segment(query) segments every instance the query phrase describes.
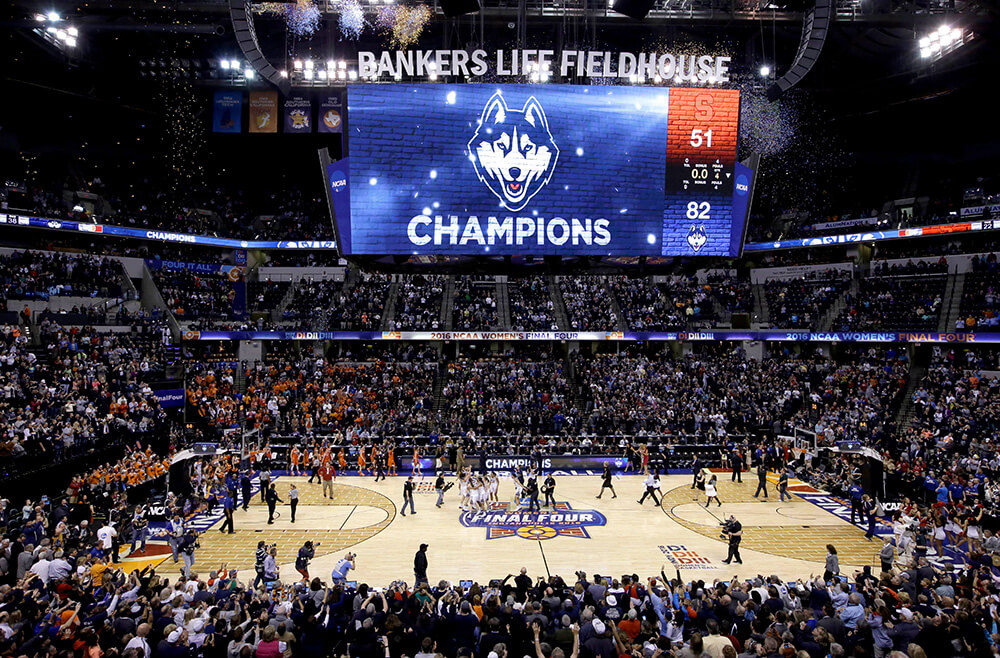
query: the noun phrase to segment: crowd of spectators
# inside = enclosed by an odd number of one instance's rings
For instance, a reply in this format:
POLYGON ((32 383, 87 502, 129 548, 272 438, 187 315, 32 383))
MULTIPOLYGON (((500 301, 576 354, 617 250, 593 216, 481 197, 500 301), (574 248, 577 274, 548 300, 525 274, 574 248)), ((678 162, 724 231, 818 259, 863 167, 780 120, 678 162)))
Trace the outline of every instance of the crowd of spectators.
POLYGON ((427 361, 401 362, 378 361, 370 362, 345 361, 331 362, 324 359, 304 358, 296 362, 257 363, 246 370, 246 394, 236 395, 234 367, 227 364, 205 370, 191 379, 186 393, 192 418, 207 427, 225 428, 238 426, 242 404, 246 425, 271 431, 310 434, 315 432, 338 433, 342 436, 396 435, 423 432, 427 430, 433 405, 432 398, 436 363, 427 361))
POLYGON ((445 434, 458 434, 472 430, 478 435, 527 433, 548 434, 573 433, 577 428, 574 411, 571 405, 569 379, 562 361, 535 361, 513 356, 500 356, 480 359, 460 359, 447 363, 438 426, 445 434))
POLYGON ((847 293, 846 306, 834 323, 834 329, 842 331, 894 330, 905 331, 934 331, 938 327, 943 295, 947 284, 947 274, 931 274, 912 276, 880 276, 864 278, 860 282, 857 295, 847 293))
POLYGON ((63 254, 55 252, 31 251, 16 251, 0 257, 0 300, 45 299, 56 296, 70 296, 114 298, 121 297, 124 272, 117 261, 101 257, 63 254))
POLYGON ((384 307, 392 281, 388 275, 363 273, 353 284, 344 286, 334 298, 334 306, 330 308, 325 327, 331 330, 361 330, 372 331, 381 329, 384 307))
POLYGON ((671 295, 669 299, 659 285, 653 283, 649 277, 628 278, 622 277, 612 277, 609 282, 612 291, 631 331, 651 331, 678 330, 686 327, 686 318, 682 309, 674 300, 678 298, 671 295))
POLYGON ((443 297, 447 278, 443 275, 401 275, 398 280, 394 315, 391 330, 416 331, 437 330, 441 328, 441 318, 443 297))
POLYGON ((162 345, 157 334, 103 334, 88 328, 65 328, 53 323, 44 323, 40 328, 42 349, 33 348, 17 328, 6 325, 0 328, 3 366, 0 370, 0 415, 3 419, 0 453, 46 465, 76 457, 101 444, 134 440, 161 428, 164 414, 147 382, 163 370, 162 345))
POLYGON ((454 284, 452 319, 452 329, 457 330, 483 330, 494 331, 500 329, 500 318, 498 308, 496 284, 492 279, 482 279, 471 276, 460 275, 455 277, 454 284))
POLYGON ((783 328, 815 329, 823 316, 849 287, 850 273, 841 270, 832 269, 813 273, 806 277, 786 280, 774 279, 765 282, 764 287, 771 326, 783 328))
POLYGON ((208 273, 197 273, 187 270, 156 270, 151 273, 168 309, 179 320, 232 320, 237 318, 234 300, 237 294, 236 286, 246 286, 242 278, 236 282, 224 275, 208 273))
POLYGON ((581 331, 615 331, 619 329, 618 323, 612 303, 612 299, 605 276, 562 276, 559 280, 560 292, 566 308, 571 329, 581 331))
POLYGON ((201 235, 274 240, 330 239, 332 228, 324 202, 318 195, 314 197, 292 185, 282 185, 280 191, 247 189, 221 185, 196 193, 179 208, 173 195, 162 187, 145 181, 141 184, 107 184, 98 176, 85 181, 79 181, 69 187, 56 185, 24 187, 26 193, 16 194, 7 203, 13 209, 31 212, 45 218, 76 220, 201 235), (92 196, 82 206, 76 192, 85 192, 92 196))
POLYGON ((960 305, 960 314, 955 326, 956 330, 973 330, 978 327, 994 328, 1000 325, 1000 274, 997 265, 997 258, 993 252, 982 258, 977 255, 972 257, 970 271, 966 272, 960 305))
MULTIPOLYGON (((705 658, 950 657, 989 658, 1000 641, 993 608, 1000 584, 988 555, 974 551, 966 564, 951 572, 921 557, 902 554, 878 571, 868 567, 840 578, 835 572, 787 581, 776 576, 705 580, 674 573, 599 575, 579 570, 571 577, 531 575, 526 567, 485 584, 433 582, 433 566, 423 561, 414 582, 372 583, 278 578, 278 586, 256 587, 251 578, 223 565, 209 565, 195 573, 188 557, 197 553, 196 542, 187 532, 176 543, 187 565, 179 577, 149 567, 131 572, 110 561, 137 527, 141 538, 141 514, 130 513, 119 496, 97 496, 101 488, 88 486, 56 502, 30 501, 22 509, 7 505, 0 509, 0 520, 8 536, 0 547, 0 647, 7 655, 104 658, 322 657, 336 655, 352 658, 439 658, 533 656, 540 658, 705 658)), ((265 571, 273 563, 282 547, 264 548, 265 571)))
POLYGON ((253 281, 248 284, 248 297, 254 311, 270 313, 276 310, 287 294, 292 283, 288 281, 275 281, 268 278, 264 280, 253 281))
POLYGON ((554 305, 546 277, 536 275, 523 277, 509 277, 507 284, 511 323, 511 329, 517 331, 553 331, 558 329, 555 317, 554 305))

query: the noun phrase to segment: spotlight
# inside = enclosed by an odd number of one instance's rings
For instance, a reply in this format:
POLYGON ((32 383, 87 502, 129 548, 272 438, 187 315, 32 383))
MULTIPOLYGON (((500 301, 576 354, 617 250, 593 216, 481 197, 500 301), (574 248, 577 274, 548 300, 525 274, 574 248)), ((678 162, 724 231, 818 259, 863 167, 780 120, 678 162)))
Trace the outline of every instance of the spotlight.
POLYGON ((45 22, 47 17, 43 14, 35 14, 34 19, 38 22, 45 22))
POLYGON ((65 43, 67 47, 72 48, 76 47, 77 43, 77 38, 72 36, 68 36, 65 40, 65 43))
POLYGON ((240 69, 240 61, 234 59, 230 61, 230 65, 231 69, 237 70, 240 69))
POLYGON ((224 60, 220 60, 220 68, 224 70, 228 70, 230 68, 230 64, 229 60, 223 59, 224 60))
POLYGON ((761 66, 759 72, 762 78, 763 77, 767 77, 770 75, 771 71, 770 67, 766 64, 761 66))
POLYGON ((307 80, 312 80, 314 75, 312 69, 306 69, 303 73, 304 78, 307 80))
POLYGON ((327 74, 326 70, 318 70, 317 75, 320 80, 324 80, 327 78, 327 74))
POLYGON ((57 22, 61 20, 60 15, 54 11, 50 11, 47 15, 47 19, 52 22, 57 22))
POLYGON ((301 71, 303 68, 303 62, 300 60, 294 60, 293 65, 293 69, 297 71, 301 71))
POLYGON ((305 59, 304 65, 306 70, 313 70, 314 68, 314 63, 311 59, 307 59, 306 61, 305 59))
POLYGON ((252 68, 248 68, 244 70, 244 75, 247 80, 253 80, 255 77, 255 72, 252 68))
POLYGON ((284 70, 281 70, 280 72, 280 76, 283 78, 287 78, 288 76, 288 72, 284 70))

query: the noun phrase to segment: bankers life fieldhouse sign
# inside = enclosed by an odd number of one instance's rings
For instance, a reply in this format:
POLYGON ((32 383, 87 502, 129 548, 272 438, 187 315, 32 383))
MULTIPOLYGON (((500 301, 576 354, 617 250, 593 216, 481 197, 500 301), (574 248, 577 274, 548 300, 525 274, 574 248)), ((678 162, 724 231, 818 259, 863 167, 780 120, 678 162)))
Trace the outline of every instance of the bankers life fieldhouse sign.
POLYGON ((657 77, 664 81, 712 83, 728 83, 731 57, 660 52, 624 52, 575 50, 517 49, 490 52, 483 50, 449 50, 363 51, 358 52, 358 74, 363 80, 385 76, 436 80, 438 76, 462 75, 476 77, 485 75, 492 70, 497 76, 528 76, 536 72, 542 81, 557 73, 560 77, 579 76, 594 78, 643 79, 654 81, 657 77))

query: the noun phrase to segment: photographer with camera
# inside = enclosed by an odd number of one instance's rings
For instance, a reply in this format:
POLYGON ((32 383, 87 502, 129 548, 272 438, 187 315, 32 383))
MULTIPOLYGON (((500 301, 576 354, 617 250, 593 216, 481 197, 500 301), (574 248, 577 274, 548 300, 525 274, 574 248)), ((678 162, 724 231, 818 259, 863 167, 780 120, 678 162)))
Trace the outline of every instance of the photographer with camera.
POLYGON ((303 546, 299 549, 296 559, 295 566, 296 570, 303 576, 303 581, 307 583, 310 579, 308 569, 309 561, 314 558, 315 552, 315 547, 321 546, 320 542, 313 543, 312 541, 306 541, 303 546))
POLYGON ((333 584, 343 586, 347 581, 347 575, 349 571, 356 568, 356 553, 348 552, 335 566, 332 572, 331 577, 333 584))
POLYGON ((736 519, 734 515, 730 515, 728 519, 722 523, 723 538, 727 539, 729 543, 729 549, 727 558, 723 562, 728 565, 735 559, 738 565, 743 563, 739 551, 739 545, 742 539, 742 524, 736 519))
POLYGON ((188 529, 179 542, 178 547, 182 557, 184 565, 183 570, 185 577, 190 578, 194 561, 194 552, 199 546, 197 539, 197 532, 193 529, 188 529))

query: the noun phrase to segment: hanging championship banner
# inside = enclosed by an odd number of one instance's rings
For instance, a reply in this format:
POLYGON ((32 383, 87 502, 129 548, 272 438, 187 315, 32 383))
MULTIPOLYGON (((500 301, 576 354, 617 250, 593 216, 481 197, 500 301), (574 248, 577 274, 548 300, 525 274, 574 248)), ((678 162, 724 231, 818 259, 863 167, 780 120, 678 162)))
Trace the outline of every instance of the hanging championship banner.
POLYGON ((286 99, 284 108, 285 124, 285 133, 312 133, 312 109, 310 99, 300 96, 292 96, 286 99))
POLYGON ((269 91, 251 91, 249 98, 249 133, 276 133, 279 119, 278 108, 278 97, 277 92, 269 91))
POLYGON ((323 133, 343 133, 342 100, 340 94, 331 94, 321 98, 319 102, 318 111, 319 115, 318 126, 318 132, 323 133))
POLYGON ((242 91, 216 91, 214 95, 213 114, 213 132, 220 133, 240 133, 242 129, 242 91))

